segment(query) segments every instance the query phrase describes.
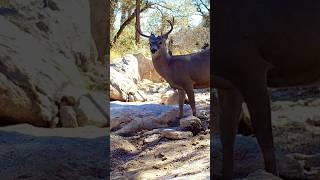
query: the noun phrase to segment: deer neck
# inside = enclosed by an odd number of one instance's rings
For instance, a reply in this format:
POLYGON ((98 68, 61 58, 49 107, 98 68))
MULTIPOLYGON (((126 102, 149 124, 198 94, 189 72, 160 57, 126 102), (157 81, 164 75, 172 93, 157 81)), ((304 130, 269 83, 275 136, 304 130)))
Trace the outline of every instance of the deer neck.
POLYGON ((168 80, 168 73, 170 56, 166 48, 164 48, 159 50, 159 53, 152 55, 152 58, 153 64, 156 70, 164 79, 168 80))

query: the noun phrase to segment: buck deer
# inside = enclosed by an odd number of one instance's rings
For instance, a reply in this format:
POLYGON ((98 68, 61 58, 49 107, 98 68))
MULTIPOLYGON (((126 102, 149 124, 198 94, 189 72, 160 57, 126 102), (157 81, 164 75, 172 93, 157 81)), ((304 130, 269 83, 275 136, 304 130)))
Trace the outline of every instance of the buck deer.
POLYGON ((149 39, 150 50, 152 57, 152 61, 156 71, 169 83, 172 88, 178 89, 179 99, 179 118, 183 118, 183 107, 185 100, 185 95, 187 94, 192 111, 193 115, 196 116, 195 98, 194 93, 194 89, 201 88, 205 88, 209 87, 210 79, 210 50, 205 50, 201 52, 185 55, 181 55, 173 56, 169 55, 168 50, 166 46, 166 40, 168 39, 168 35, 172 32, 173 28, 173 21, 167 20, 170 25, 171 29, 166 33, 162 35, 156 37, 152 32, 150 36, 146 35, 141 32, 140 27, 137 27, 137 30, 140 35, 149 39))
POLYGON ((272 132, 270 102, 267 87, 281 87, 319 85, 320 77, 320 53, 319 49, 320 45, 320 1, 309 1, 302 4, 298 1, 284 0, 280 1, 274 0, 255 1, 221 0, 215 1, 215 43, 213 67, 213 86, 218 88, 218 92, 221 115, 220 116, 221 139, 223 151, 223 162, 222 173, 223 179, 231 179, 233 170, 233 154, 235 137, 237 129, 241 105, 243 101, 247 104, 257 139, 263 155, 266 171, 270 172, 278 175, 275 157, 272 132))

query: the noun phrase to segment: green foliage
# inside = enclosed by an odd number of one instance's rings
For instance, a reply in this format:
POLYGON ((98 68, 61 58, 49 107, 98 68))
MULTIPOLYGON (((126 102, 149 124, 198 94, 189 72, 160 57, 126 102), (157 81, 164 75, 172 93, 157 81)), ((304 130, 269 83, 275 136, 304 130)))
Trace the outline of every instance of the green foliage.
POLYGON ((142 53, 145 55, 150 55, 148 44, 147 40, 141 38, 140 42, 137 46, 135 43, 135 26, 132 24, 126 27, 116 43, 112 46, 111 51, 111 63, 113 62, 115 58, 118 58, 123 56, 127 54, 133 54, 142 53))

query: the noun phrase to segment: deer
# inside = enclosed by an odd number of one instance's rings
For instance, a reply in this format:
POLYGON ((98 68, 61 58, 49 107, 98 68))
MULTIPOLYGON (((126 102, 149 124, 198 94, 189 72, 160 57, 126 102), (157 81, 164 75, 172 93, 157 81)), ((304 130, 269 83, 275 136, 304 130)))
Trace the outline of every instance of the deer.
POLYGON ((319 34, 320 30, 320 1, 315 1, 305 2, 302 7, 300 2, 285 0, 280 1, 274 0, 253 1, 221 0, 217 0, 215 3, 214 54, 212 68, 213 66, 213 80, 212 86, 218 90, 218 101, 220 113, 219 127, 221 131, 220 136, 222 147, 222 172, 221 174, 223 179, 232 179, 233 175, 233 157, 234 145, 242 102, 246 103, 249 111, 256 138, 264 159, 265 170, 277 176, 278 172, 274 148, 271 118, 270 100, 269 95, 268 88, 320 86, 320 38, 319 34))
POLYGON ((184 110, 183 110, 185 99, 187 94, 192 111, 193 116, 196 116, 196 111, 194 89, 207 88, 210 86, 210 53, 209 49, 199 52, 190 54, 182 55, 169 55, 168 49, 166 45, 166 41, 170 33, 172 32, 174 24, 173 25, 174 19, 173 17, 172 21, 168 20, 166 21, 170 24, 170 29, 167 33, 157 36, 151 32, 151 35, 146 35, 142 33, 140 27, 136 27, 138 33, 143 37, 148 38, 153 65, 155 69, 169 84, 173 88, 178 90, 179 100, 179 115, 177 118, 182 118, 184 114, 184 110))

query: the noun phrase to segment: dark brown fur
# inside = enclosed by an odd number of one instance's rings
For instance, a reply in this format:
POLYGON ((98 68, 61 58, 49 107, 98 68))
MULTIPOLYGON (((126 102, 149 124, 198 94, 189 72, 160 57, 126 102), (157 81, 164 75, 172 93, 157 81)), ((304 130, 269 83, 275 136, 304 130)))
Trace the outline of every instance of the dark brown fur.
POLYGON ((249 110, 256 137, 261 148, 264 159, 266 170, 274 174, 278 174, 275 160, 273 138, 272 133, 270 103, 267 87, 281 87, 300 86, 310 85, 318 82, 320 78, 320 38, 319 34, 320 30, 320 1, 310 1, 303 3, 299 1, 284 0, 280 1, 274 0, 257 1, 251 0, 217 0, 215 3, 215 28, 214 41, 215 43, 213 67, 214 72, 214 87, 218 88, 218 92, 221 114, 220 118, 221 138, 223 149, 223 170, 222 174, 224 179, 231 179, 233 168, 233 147, 242 101, 246 102, 249 110))

